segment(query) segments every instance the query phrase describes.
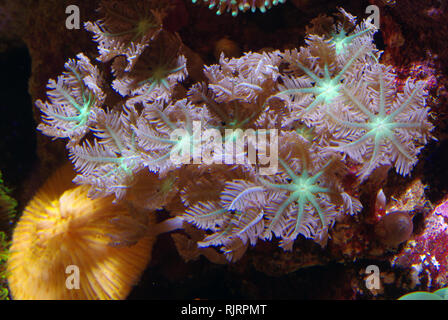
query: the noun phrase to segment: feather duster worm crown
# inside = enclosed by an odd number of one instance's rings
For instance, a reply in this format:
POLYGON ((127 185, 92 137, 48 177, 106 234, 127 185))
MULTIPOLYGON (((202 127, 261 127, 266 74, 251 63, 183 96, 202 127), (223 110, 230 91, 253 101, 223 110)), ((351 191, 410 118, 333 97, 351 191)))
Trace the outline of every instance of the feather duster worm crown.
POLYGON ((67 166, 54 174, 37 193, 27 206, 14 231, 7 267, 9 288, 14 299, 122 299, 126 297, 139 278, 149 260, 155 236, 147 235, 131 246, 111 246, 112 239, 124 231, 112 220, 130 217, 128 206, 113 204, 110 196, 94 200, 87 198, 87 186, 75 186, 71 181, 73 174, 71 167, 67 166), (67 270, 74 266, 79 272, 78 286, 73 287, 67 286, 68 277, 67 270))
MULTIPOLYGON (((118 38, 103 32, 111 29, 116 20, 108 19, 86 24, 98 45, 99 61, 111 60, 113 79, 107 84, 101 74, 83 54, 66 66, 68 74, 50 82, 49 102, 37 102, 44 115, 40 130, 53 137, 68 138, 69 155, 78 173, 74 182, 90 186, 89 196, 100 197, 114 194, 117 202, 129 198, 136 186, 147 193, 132 198, 136 206, 153 209, 163 206, 206 233, 197 243, 200 248, 219 247, 229 260, 239 259, 249 245, 255 245, 258 239, 271 240, 275 235, 284 249, 291 249, 295 239, 300 235, 325 245, 329 230, 343 214, 355 214, 363 208, 357 197, 357 186, 380 166, 394 166, 398 174, 409 175, 417 160, 418 153, 431 137, 432 124, 428 120, 429 110, 425 102, 425 81, 408 78, 400 88, 392 67, 379 63, 381 54, 372 42, 376 27, 368 20, 357 23, 355 17, 340 9, 338 21, 331 24, 314 21, 303 47, 284 51, 248 52, 238 58, 221 57, 218 63, 203 67, 204 81, 189 85, 186 51, 179 36, 163 29, 155 33, 153 29, 148 29, 148 35, 133 38, 125 45, 117 44, 118 38), (223 148, 215 156, 213 163, 183 164, 172 161, 172 155, 184 150, 192 150, 209 142, 194 134, 194 124, 223 136, 230 130, 234 134, 220 140, 223 148), (219 160, 235 157, 233 151, 223 147, 229 141, 240 141, 242 159, 248 160, 251 149, 258 148, 260 158, 275 160, 279 168, 269 176, 261 176, 260 171, 266 163, 246 161, 228 164, 219 160), (84 121, 80 123, 78 105, 89 96, 93 98, 84 121), (113 89, 123 98, 106 107, 103 95, 113 89), (141 188, 141 174, 150 176, 150 188, 141 188), (90 70, 90 77, 77 77, 72 70, 90 70), (261 137, 266 138, 264 148, 254 145, 261 137), (349 175, 354 175, 356 182, 351 184, 344 183, 349 175), (122 52, 116 55, 103 59, 105 52, 122 52), (185 132, 179 139, 172 139, 172 133, 185 132)), ((128 11, 116 5, 114 10, 128 11)))

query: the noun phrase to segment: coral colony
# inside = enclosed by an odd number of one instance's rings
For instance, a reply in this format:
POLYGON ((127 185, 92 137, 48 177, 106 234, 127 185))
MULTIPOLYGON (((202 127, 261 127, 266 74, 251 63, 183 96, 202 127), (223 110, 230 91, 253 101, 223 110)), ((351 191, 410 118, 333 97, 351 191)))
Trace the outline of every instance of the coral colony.
MULTIPOLYGON (((128 5, 120 1, 103 1, 99 11, 103 19, 85 24, 98 46, 99 57, 93 62, 83 52, 67 62, 63 74, 48 83, 48 100, 36 102, 43 115, 39 130, 50 137, 66 139, 69 156, 77 173, 74 183, 89 186, 89 197, 96 198, 113 195, 116 203, 129 201, 144 214, 156 215, 155 209, 166 207, 172 216, 205 231, 207 235, 196 244, 201 248, 218 247, 230 262, 239 259, 250 244, 255 245, 257 241, 278 238, 281 247, 289 251, 300 234, 325 246, 329 229, 340 216, 360 213, 362 205, 357 197, 356 184, 366 180, 379 166, 390 166, 403 176, 410 174, 421 149, 431 137, 432 124, 428 121, 429 109, 425 103, 425 82, 410 77, 399 90, 393 68, 379 62, 381 54, 372 42, 376 27, 367 19, 357 24, 355 18, 340 8, 339 21, 329 29, 310 28, 304 46, 296 49, 248 52, 238 58, 220 57, 219 63, 203 67, 204 80, 187 86, 190 68, 181 39, 163 28, 164 7, 146 8, 144 0, 128 5), (358 183, 342 183, 354 172, 358 183), (105 75, 105 62, 110 63, 112 76, 105 75)), ((265 8, 284 1, 211 1, 209 5, 218 7, 218 12, 265 8)))
MULTIPOLYGON (((258 9, 263 13, 274 5, 280 4, 286 2, 286 0, 209 0, 203 0, 204 3, 208 4, 209 9, 217 9, 216 14, 220 15, 225 12, 231 12, 232 16, 237 16, 238 11, 245 12, 248 10, 254 12, 258 9)), ((199 0, 192 0, 192 3, 197 3, 199 0)))

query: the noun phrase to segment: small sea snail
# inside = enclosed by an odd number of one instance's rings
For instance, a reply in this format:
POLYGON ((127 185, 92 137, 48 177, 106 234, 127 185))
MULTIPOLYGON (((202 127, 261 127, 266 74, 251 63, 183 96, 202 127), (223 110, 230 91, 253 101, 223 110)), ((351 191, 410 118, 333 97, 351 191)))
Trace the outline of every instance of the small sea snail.
POLYGON ((396 247, 403 242, 407 241, 411 236, 413 231, 413 227, 412 216, 408 212, 404 211, 394 211, 382 217, 378 223, 375 227, 375 233, 381 243, 387 246, 392 247, 396 247))

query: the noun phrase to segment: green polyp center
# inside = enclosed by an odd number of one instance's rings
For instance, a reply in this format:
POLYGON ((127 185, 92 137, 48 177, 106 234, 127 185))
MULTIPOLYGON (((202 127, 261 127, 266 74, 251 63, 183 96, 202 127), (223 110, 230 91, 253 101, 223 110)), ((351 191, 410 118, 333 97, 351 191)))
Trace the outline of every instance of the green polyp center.
POLYGON ((295 183, 296 187, 296 191, 302 194, 306 194, 310 193, 313 185, 309 181, 309 179, 299 178, 295 183))
POLYGON ((126 158, 121 158, 120 161, 121 162, 120 167, 122 168, 123 172, 124 172, 128 175, 131 175, 132 174, 132 170, 125 162, 126 158))
POLYGON ((242 131, 237 129, 241 129, 243 125, 246 121, 244 121, 240 123, 237 119, 232 119, 234 120, 230 121, 227 127, 228 128, 233 130, 233 131, 230 135, 226 135, 225 140, 237 141, 241 136, 242 135, 242 131))
POLYGON ((61 116, 57 118, 67 121, 75 122, 76 124, 70 129, 67 131, 73 131, 80 127, 84 126, 87 123, 91 109, 92 106, 94 102, 94 98, 90 92, 87 98, 85 94, 83 94, 83 100, 85 102, 81 105, 77 103, 74 99, 70 97, 68 99, 77 110, 80 113, 76 116, 70 117, 65 117, 61 116))
POLYGON ((370 126, 371 130, 378 134, 382 135, 388 133, 392 124, 390 123, 388 118, 387 117, 383 117, 377 116, 370 124, 370 126))
POLYGON ((345 49, 350 43, 354 38, 361 36, 370 30, 368 28, 357 33, 350 35, 346 34, 345 30, 340 30, 338 33, 333 35, 333 37, 332 41, 335 45, 336 53, 338 55, 342 54, 345 49))
POLYGON ((86 122, 89 114, 90 113, 91 103, 90 98, 89 101, 83 104, 83 105, 80 111, 79 117, 81 118, 81 122, 84 123, 86 122))
POLYGON ((153 76, 152 76, 156 81, 160 83, 162 80, 163 79, 165 78, 166 74, 165 68, 161 66, 159 66, 154 69, 153 70, 153 76))
POLYGON ((164 87, 168 89, 170 87, 169 86, 165 78, 166 78, 167 74, 166 69, 162 66, 157 66, 157 67, 151 70, 150 69, 151 76, 148 78, 138 83, 138 85, 143 85, 148 82, 152 84, 151 85, 147 92, 149 92, 153 90, 155 86, 163 85, 164 87))
POLYGON ((336 52, 338 55, 341 54, 347 45, 349 41, 348 38, 343 30, 340 31, 340 32, 333 37, 333 42, 335 45, 336 52))
POLYGON ((140 20, 137 26, 137 34, 141 35, 142 36, 146 34, 148 30, 152 28, 153 26, 153 25, 149 19, 143 19, 145 20, 140 20))
POLYGON ((319 94, 324 100, 327 103, 331 102, 332 100, 338 96, 339 96, 339 91, 338 91, 340 86, 335 79, 328 79, 330 80, 326 80, 321 84, 323 85, 318 86, 319 94))
POLYGON ((316 181, 317 180, 315 176, 308 176, 308 172, 304 171, 301 176, 297 176, 293 177, 292 190, 294 192, 302 197, 310 197, 314 196, 314 194, 324 191, 324 189, 320 187, 316 181))
POLYGON ((378 117, 373 121, 372 126, 378 129, 382 129, 387 122, 385 121, 386 119, 379 117, 378 117))

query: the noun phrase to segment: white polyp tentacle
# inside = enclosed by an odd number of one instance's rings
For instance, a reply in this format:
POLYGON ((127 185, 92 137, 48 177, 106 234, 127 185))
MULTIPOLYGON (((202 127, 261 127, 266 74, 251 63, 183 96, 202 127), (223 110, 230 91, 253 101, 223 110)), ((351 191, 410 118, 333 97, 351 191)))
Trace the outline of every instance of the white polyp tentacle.
POLYGON ((183 229, 183 225, 184 219, 183 217, 178 216, 168 219, 167 219, 159 223, 154 226, 153 231, 157 235, 161 235, 159 234, 175 231, 173 230, 183 229))

